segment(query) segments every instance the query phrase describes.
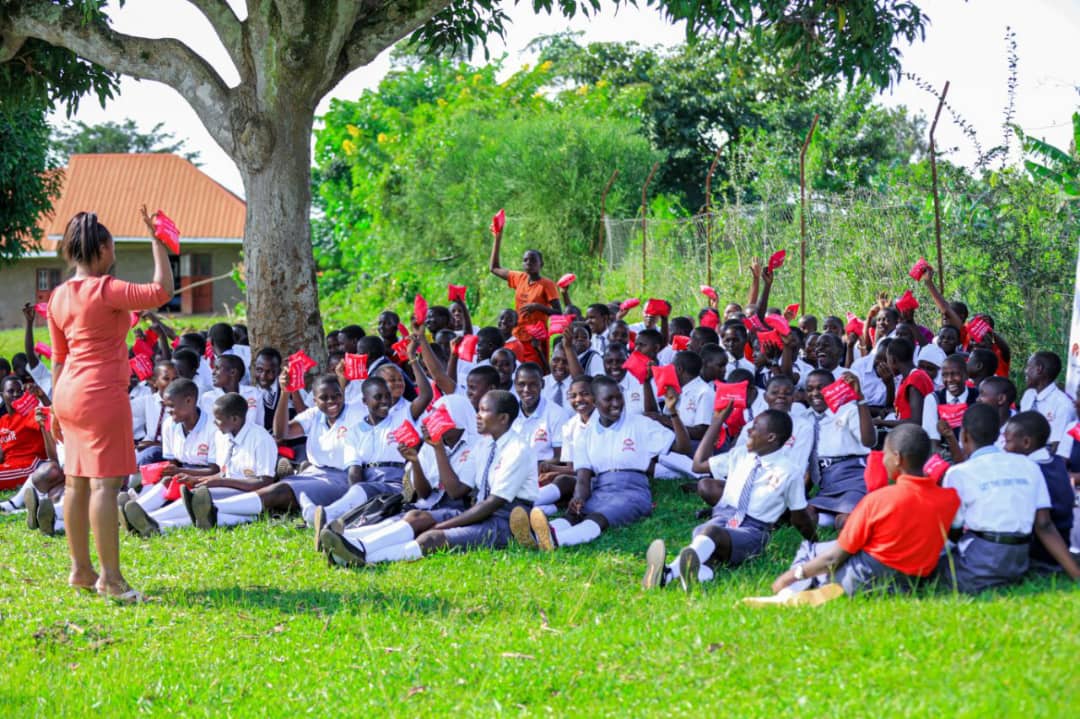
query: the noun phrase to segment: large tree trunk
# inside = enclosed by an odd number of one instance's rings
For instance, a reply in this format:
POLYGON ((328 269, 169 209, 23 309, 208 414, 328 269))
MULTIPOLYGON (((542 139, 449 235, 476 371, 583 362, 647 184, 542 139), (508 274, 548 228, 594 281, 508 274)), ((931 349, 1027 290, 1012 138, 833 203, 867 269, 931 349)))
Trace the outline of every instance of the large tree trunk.
POLYGON ((246 158, 239 152, 237 159, 246 190, 247 208, 244 244, 248 325, 253 349, 273 345, 286 356, 302 348, 325 368, 326 356, 310 230, 311 172, 310 146, 312 129, 312 111, 297 109, 265 114, 249 123, 259 137, 245 138, 253 144, 273 147, 269 152, 254 151, 246 158))

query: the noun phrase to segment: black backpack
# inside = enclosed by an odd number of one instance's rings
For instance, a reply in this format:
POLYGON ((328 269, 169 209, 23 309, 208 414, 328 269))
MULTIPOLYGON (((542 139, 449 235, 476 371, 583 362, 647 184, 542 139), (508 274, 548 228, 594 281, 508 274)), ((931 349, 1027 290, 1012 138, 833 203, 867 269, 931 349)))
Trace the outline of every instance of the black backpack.
POLYGON ((401 514, 405 508, 404 496, 399 492, 397 493, 377 495, 358 507, 351 510, 341 517, 341 522, 346 529, 375 524, 401 514))

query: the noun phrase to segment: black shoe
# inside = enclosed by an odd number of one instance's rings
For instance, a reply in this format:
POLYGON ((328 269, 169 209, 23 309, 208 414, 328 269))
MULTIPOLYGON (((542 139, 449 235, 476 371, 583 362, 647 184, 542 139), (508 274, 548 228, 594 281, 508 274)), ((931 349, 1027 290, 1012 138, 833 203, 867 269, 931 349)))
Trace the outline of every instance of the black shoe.
POLYGON ((24 489, 23 495, 27 513, 26 521, 28 529, 33 530, 38 529, 37 511, 38 511, 39 499, 36 491, 33 486, 29 486, 24 489))
POLYGON ((320 534, 322 547, 326 550, 331 560, 335 560, 347 566, 362 567, 366 565, 366 553, 362 550, 355 547, 341 535, 325 527, 320 534))
POLYGON ((697 511, 695 515, 697 519, 708 519, 712 516, 713 508, 707 507, 701 509, 697 511))
POLYGON ((54 505, 50 499, 46 497, 39 500, 37 504, 36 513, 36 519, 39 530, 48 536, 55 536, 55 522, 56 518, 54 505))
POLYGON ((191 509, 194 519, 194 526, 200 529, 211 529, 217 526, 217 509, 213 502, 209 489, 205 487, 201 487, 192 492, 191 505, 191 509))
POLYGON ((127 503, 122 511, 127 523, 132 531, 142 537, 147 538, 161 533, 158 523, 147 513, 143 507, 136 502, 131 501, 127 503))
POLYGON ((691 547, 686 547, 679 553, 678 560, 680 583, 684 591, 688 595, 692 593, 694 588, 699 582, 700 559, 695 551, 691 547))
POLYGON ((180 490, 181 499, 193 526, 194 526, 196 521, 192 503, 193 494, 190 488, 186 485, 182 484, 180 490))

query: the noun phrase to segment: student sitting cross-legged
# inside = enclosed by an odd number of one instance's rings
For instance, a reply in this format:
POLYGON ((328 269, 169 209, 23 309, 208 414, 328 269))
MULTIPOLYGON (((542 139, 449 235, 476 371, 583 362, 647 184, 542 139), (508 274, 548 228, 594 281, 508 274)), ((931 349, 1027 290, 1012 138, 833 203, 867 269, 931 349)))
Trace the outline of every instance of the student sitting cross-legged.
MULTIPOLYGON (((747 430, 746 443, 727 453, 711 457, 707 463, 714 477, 725 479, 722 495, 708 522, 697 527, 691 544, 682 550, 674 561, 666 565, 666 548, 663 540, 657 539, 649 546, 643 588, 650 589, 668 584, 677 578, 688 593, 696 582, 714 578, 714 568, 722 564, 733 567, 761 554, 767 545, 776 522, 789 510, 791 522, 805 538, 812 540, 816 537, 814 524, 807 513, 804 482, 805 466, 797 467, 782 449, 792 433, 792 418, 785 412, 769 409, 757 416, 747 430)), ((716 414, 701 443, 712 447, 731 409, 730 404, 716 414)))
MULTIPOLYGON (((361 541, 349 540, 329 527, 321 531, 322 544, 336 562, 358 567, 384 561, 415 560, 446 547, 505 547, 510 536, 509 517, 514 507, 531 508, 538 491, 536 458, 531 448, 511 427, 518 414, 518 402, 508 391, 492 390, 481 399, 477 413, 477 432, 484 436, 472 454, 471 470, 475 484, 475 501, 470 508, 443 520, 427 511, 410 512, 379 534, 361 541)), ((453 496, 460 497, 466 493, 469 479, 457 474, 450 465, 439 462, 439 479, 453 496)))
MULTIPOLYGON (((212 498, 220 499, 259 489, 273 483, 277 458, 277 446, 273 438, 260 424, 250 421, 248 400, 238 393, 227 393, 217 398, 212 405, 214 424, 217 430, 214 435, 214 455, 218 469, 216 473, 200 477, 177 476, 177 480, 190 487, 208 489, 212 498)), ((127 525, 137 534, 146 537, 194 524, 194 519, 189 502, 180 499, 149 513, 138 501, 126 503, 122 509, 127 525)), ((183 493, 190 499, 191 493, 183 493)))

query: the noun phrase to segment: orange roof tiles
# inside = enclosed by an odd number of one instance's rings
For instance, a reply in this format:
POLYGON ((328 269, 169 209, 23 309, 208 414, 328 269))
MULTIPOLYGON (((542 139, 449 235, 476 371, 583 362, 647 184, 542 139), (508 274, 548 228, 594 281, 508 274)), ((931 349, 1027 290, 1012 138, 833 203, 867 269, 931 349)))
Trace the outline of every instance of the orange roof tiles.
POLYGON ((54 251, 71 217, 81 211, 93 211, 115 237, 146 237, 147 231, 138 209, 145 203, 150 212, 160 209, 176 222, 183 237, 243 239, 246 206, 244 201, 213 180, 184 158, 170 154, 79 154, 71 156, 53 213, 42 218, 41 225, 45 235, 41 250, 54 251))

